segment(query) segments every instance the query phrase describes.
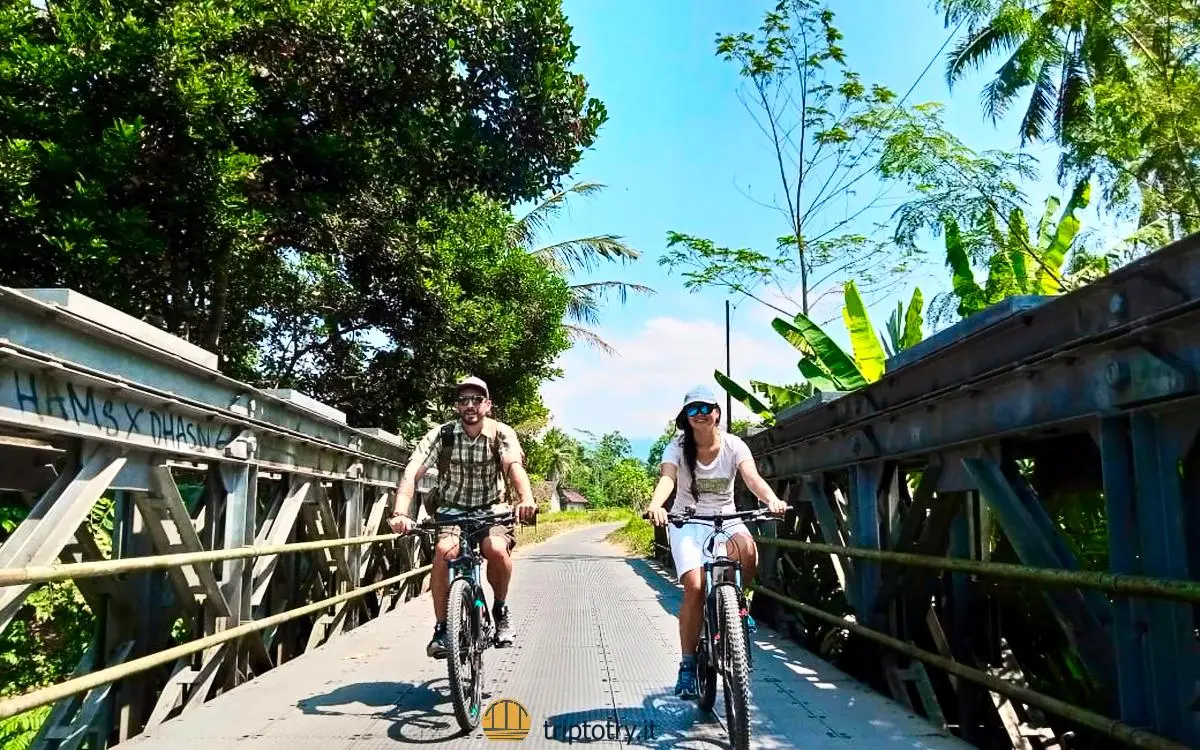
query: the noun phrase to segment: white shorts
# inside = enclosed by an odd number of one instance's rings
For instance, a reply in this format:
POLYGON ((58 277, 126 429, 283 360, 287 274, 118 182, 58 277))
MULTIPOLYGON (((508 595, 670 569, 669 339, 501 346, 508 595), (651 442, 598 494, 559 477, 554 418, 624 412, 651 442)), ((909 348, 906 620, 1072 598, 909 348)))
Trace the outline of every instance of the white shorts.
MULTIPOLYGON (((685 573, 713 560, 713 555, 706 551, 706 541, 713 532, 712 521, 691 521, 678 528, 672 523, 667 524, 668 537, 677 579, 681 579, 685 573)), ((712 543, 713 548, 724 542, 728 549, 730 538, 736 534, 751 535, 748 529, 741 520, 724 522, 720 533, 713 536, 712 543)))

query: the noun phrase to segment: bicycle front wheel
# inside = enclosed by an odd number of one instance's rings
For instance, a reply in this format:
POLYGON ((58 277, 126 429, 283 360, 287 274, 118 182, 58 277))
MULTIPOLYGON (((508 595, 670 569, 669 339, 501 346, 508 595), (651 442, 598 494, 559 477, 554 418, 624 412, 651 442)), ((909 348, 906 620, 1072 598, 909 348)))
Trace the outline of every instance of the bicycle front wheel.
POLYGON ((711 711, 715 703, 716 696, 718 665, 717 655, 714 650, 709 625, 709 614, 706 607, 696 655, 696 661, 699 693, 698 700, 699 708, 704 711, 711 711))
POLYGON ((720 647, 724 654, 722 679, 727 725, 731 746, 736 750, 749 750, 749 663, 746 640, 737 593, 732 585, 722 585, 717 590, 717 612, 719 621, 720 647))
POLYGON ((461 729, 468 734, 479 724, 482 693, 482 649, 477 636, 475 599, 468 581, 464 579, 456 579, 451 586, 447 603, 447 620, 446 635, 448 651, 447 655, 450 689, 455 715, 461 729))

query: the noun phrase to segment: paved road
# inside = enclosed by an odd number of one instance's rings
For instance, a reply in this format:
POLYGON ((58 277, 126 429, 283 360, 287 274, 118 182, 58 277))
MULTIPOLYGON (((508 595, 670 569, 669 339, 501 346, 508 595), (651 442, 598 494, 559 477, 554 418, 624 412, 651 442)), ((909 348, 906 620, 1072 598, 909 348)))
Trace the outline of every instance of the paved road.
MULTIPOLYGON (((681 594, 668 573, 652 562, 629 558, 603 538, 617 526, 610 524, 568 532, 519 552, 510 598, 517 641, 511 649, 488 650, 486 664, 491 700, 514 699, 529 711, 533 729, 518 747, 566 747, 585 730, 592 737, 616 734, 616 720, 622 724, 620 739, 590 739, 587 748, 727 748, 720 697, 713 716, 672 695, 678 659, 676 612, 681 594)), ((428 659, 423 652, 433 623, 428 593, 224 695, 123 745, 131 750, 201 747, 274 750, 399 750, 407 745, 434 748, 497 748, 509 744, 487 739, 479 729, 470 737, 460 736, 449 699, 445 662, 428 659)), ((752 687, 753 747, 856 750, 875 748, 950 750, 970 747, 761 626, 756 638, 752 687)))

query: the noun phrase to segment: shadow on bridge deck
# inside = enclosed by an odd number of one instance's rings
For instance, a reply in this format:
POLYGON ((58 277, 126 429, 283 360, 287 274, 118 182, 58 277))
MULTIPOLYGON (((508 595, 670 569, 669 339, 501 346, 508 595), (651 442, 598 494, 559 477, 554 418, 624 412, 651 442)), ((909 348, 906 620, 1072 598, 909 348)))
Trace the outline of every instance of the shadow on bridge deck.
MULTIPOLYGON (((630 559, 602 539, 614 524, 567 533, 519 553, 510 599, 517 640, 512 648, 487 652, 487 700, 511 699, 529 711, 532 726, 521 747, 621 747, 727 749, 721 697, 711 715, 671 695, 678 661, 676 612, 681 593, 667 572, 651 561, 630 559)), ((477 748, 505 746, 486 738, 481 730, 461 737, 449 701, 445 662, 429 660, 423 652, 434 621, 426 595, 246 684, 125 744, 132 750, 193 746, 301 750, 399 750, 404 747, 477 748)), ((759 748, 870 748, 941 749, 969 747, 763 627, 756 636, 752 690, 753 747, 759 748)))

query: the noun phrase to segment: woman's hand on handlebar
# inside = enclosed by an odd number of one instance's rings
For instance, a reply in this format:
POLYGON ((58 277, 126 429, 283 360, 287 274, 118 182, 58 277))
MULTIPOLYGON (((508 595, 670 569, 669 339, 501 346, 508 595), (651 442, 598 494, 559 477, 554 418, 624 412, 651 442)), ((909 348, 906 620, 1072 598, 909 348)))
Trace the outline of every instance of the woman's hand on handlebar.
POLYGON ((642 515, 651 521, 652 525, 660 527, 665 526, 668 521, 668 514, 666 510, 661 507, 647 509, 642 515))

